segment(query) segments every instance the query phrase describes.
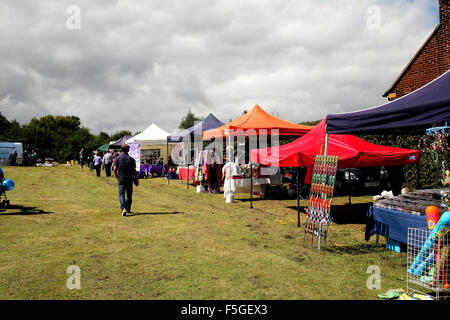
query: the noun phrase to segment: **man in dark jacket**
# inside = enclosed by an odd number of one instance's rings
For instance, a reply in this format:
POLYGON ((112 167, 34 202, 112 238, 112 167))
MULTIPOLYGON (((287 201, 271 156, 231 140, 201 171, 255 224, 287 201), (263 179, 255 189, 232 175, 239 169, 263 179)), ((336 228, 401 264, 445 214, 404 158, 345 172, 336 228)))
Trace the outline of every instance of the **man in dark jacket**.
POLYGON ((138 177, 138 173, 136 170, 136 161, 132 157, 128 155, 129 150, 129 146, 125 144, 121 146, 122 153, 114 161, 114 174, 118 180, 119 194, 119 198, 122 212, 122 216, 126 216, 126 214, 131 212, 132 197, 133 187, 133 182, 137 187, 139 183, 138 177))

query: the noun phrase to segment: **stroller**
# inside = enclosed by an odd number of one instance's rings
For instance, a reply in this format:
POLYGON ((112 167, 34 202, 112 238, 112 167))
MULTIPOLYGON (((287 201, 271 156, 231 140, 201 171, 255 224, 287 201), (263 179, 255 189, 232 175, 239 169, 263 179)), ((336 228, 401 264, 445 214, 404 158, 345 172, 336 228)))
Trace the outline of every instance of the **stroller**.
POLYGON ((6 192, 1 185, 1 184, 5 179, 4 174, 2 169, 0 167, 0 207, 8 207, 10 204, 9 200, 7 199, 6 192))

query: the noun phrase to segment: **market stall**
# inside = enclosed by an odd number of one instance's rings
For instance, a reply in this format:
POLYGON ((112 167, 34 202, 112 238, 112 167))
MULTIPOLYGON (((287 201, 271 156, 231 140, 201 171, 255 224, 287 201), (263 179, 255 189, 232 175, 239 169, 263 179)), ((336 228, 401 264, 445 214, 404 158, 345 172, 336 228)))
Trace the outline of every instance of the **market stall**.
MULTIPOLYGON (((408 134, 425 133, 426 129, 431 129, 430 132, 437 131, 430 128, 450 121, 450 70, 424 86, 396 100, 377 107, 355 112, 328 115, 326 122, 326 128, 327 134, 342 134, 359 133, 382 134, 408 134)), ((408 209, 408 205, 404 205, 401 198, 376 203, 368 211, 366 231, 367 239, 372 234, 378 234, 397 239, 401 242, 406 242, 407 232, 408 227, 416 228, 418 224, 425 228, 424 222, 426 219, 421 211, 408 209), (417 212, 422 213, 416 216, 417 212)))
POLYGON ((398 242, 405 244, 407 243, 408 228, 427 228, 426 209, 432 206, 439 208, 441 214, 446 210, 440 206, 441 202, 440 189, 430 189, 428 190, 419 190, 394 197, 387 198, 374 201, 373 206, 370 207, 367 215, 366 230, 366 242, 370 239, 372 235, 380 235, 398 242))
POLYGON ((189 181, 193 179, 194 179, 195 173, 197 168, 195 166, 189 165, 191 166, 182 166, 178 167, 176 172, 180 180, 189 181))
POLYGON ((223 168, 222 173, 225 178, 224 185, 224 197, 226 198, 226 202, 233 202, 235 193, 249 193, 251 194, 256 193, 263 197, 266 193, 267 186, 274 186, 278 187, 278 192, 280 192, 280 188, 282 185, 282 176, 277 172, 273 174, 263 174, 265 173, 260 171, 263 166, 256 164, 238 164, 238 162, 231 163, 229 161, 223 168))
POLYGON ((161 176, 166 174, 166 170, 164 165, 152 165, 141 163, 140 166, 140 176, 145 177, 156 175, 160 175, 161 176))
MULTIPOLYGON (((213 138, 243 135, 248 135, 247 130, 256 130, 254 134, 259 135, 260 130, 269 130, 273 129, 277 131, 279 135, 302 136, 306 134, 313 127, 309 126, 300 125, 286 121, 271 115, 265 111, 260 106, 256 105, 251 110, 238 118, 222 126, 215 129, 203 132, 202 140, 208 140, 213 138)), ((266 132, 265 134, 270 134, 270 132, 266 132)))
POLYGON ((141 154, 143 158, 143 162, 149 164, 156 164, 162 159, 168 159, 167 151, 171 153, 171 148, 167 149, 166 147, 168 132, 160 128, 156 124, 152 124, 142 132, 126 140, 126 143, 139 143, 141 147, 141 154))
MULTIPOLYGON (((179 129, 177 130, 167 137, 167 150, 170 143, 191 142, 191 143, 198 142, 202 142, 202 136, 203 132, 209 130, 214 129, 223 125, 224 123, 219 120, 211 113, 210 113, 201 121, 197 123, 193 126, 189 128, 185 129, 179 129)), ((194 179, 195 169, 191 172, 187 173, 187 167, 183 167, 186 169, 181 170, 181 177, 179 174, 179 179, 185 180, 189 180, 194 179)), ((184 162, 189 162, 188 160, 184 162)), ((180 171, 178 168, 178 172, 180 171)))
MULTIPOLYGON (((338 168, 358 168, 384 166, 395 166, 400 165, 415 164, 419 162, 419 150, 415 150, 376 145, 365 141, 353 135, 335 134, 331 134, 328 138, 328 155, 332 155, 339 156, 339 161, 338 168)), ((325 127, 326 119, 324 119, 309 132, 304 136, 288 144, 273 148, 255 149, 251 151, 251 160, 255 162, 270 166, 289 167, 305 167, 312 168, 315 156, 321 153, 322 146, 325 142, 325 127)), ((305 183, 310 183, 311 179, 311 173, 307 175, 305 183)), ((313 171, 308 170, 309 173, 313 171)))
POLYGON ((133 137, 132 135, 126 135, 116 141, 112 142, 110 142, 109 147, 109 149, 113 149, 117 150, 120 149, 122 145, 126 143, 126 141, 133 137))
POLYGON ((192 142, 197 139, 200 141, 202 140, 202 135, 204 131, 212 130, 224 125, 224 123, 219 120, 211 113, 201 121, 197 123, 193 126, 187 129, 181 130, 177 130, 168 136, 167 137, 167 143, 176 143, 184 141, 188 136, 192 142))
MULTIPOLYGON (((415 150, 396 148, 372 144, 352 135, 338 135, 332 134, 328 136, 327 143, 328 155, 338 156, 338 168, 357 168, 383 166, 389 166, 411 164, 419 163, 419 151, 415 150)), ((312 170, 316 156, 323 153, 322 147, 325 143, 325 127, 326 119, 324 119, 308 133, 302 137, 288 144, 273 148, 255 149, 251 151, 251 161, 270 166, 287 167, 308 167, 305 183, 311 183, 313 170, 312 170)), ((298 207, 298 219, 300 219, 299 206, 298 207)))
POLYGON ((99 147, 95 150, 94 149, 94 153, 99 152, 107 152, 109 148, 109 144, 105 144, 99 147))
POLYGON ((427 128, 434 126, 438 123, 450 122, 450 70, 424 86, 408 94, 393 101, 380 106, 354 112, 327 115, 326 128, 327 133, 332 134, 353 134, 357 133, 398 134, 403 134, 424 133, 427 128))
POLYGON ((244 189, 239 185, 250 185, 251 201, 253 193, 253 186, 256 186, 261 191, 260 186, 265 185, 272 184, 276 181, 281 181, 281 176, 275 177, 269 177, 267 174, 262 176, 259 170, 259 165, 255 165, 251 163, 244 163, 245 156, 239 161, 234 161, 235 154, 234 149, 235 137, 250 136, 248 137, 257 136, 303 136, 313 127, 300 125, 283 120, 273 116, 264 111, 260 106, 256 105, 251 110, 238 118, 222 126, 212 130, 203 132, 203 140, 207 140, 215 138, 225 138, 227 143, 228 153, 227 163, 223 166, 228 170, 221 172, 225 176, 224 187, 224 194, 225 198, 228 196, 227 202, 233 202, 234 193, 244 189), (243 177, 241 171, 248 170, 248 175, 243 177), (252 170, 255 170, 255 175, 252 170))

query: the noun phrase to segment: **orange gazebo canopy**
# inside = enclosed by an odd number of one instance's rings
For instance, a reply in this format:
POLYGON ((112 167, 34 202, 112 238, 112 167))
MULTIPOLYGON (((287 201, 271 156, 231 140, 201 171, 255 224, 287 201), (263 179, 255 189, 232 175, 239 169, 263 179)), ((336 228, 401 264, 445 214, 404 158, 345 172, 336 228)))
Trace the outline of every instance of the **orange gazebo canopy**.
POLYGON ((300 125, 280 119, 269 114, 256 104, 250 111, 238 118, 218 128, 203 132, 202 139, 207 140, 212 138, 221 137, 232 135, 249 134, 244 131, 251 129, 255 129, 257 135, 259 129, 266 129, 268 130, 275 129, 279 130, 279 135, 288 135, 303 136, 314 127, 308 126, 300 125), (233 130, 243 130, 241 133, 229 132, 233 130))

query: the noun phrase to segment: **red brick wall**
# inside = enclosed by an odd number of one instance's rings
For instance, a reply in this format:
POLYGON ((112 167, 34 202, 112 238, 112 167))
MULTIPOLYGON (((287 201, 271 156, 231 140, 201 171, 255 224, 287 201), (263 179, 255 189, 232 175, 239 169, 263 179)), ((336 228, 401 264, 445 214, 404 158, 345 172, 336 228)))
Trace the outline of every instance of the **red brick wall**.
POLYGON ((396 93, 395 99, 400 97, 417 89, 428 83, 441 75, 450 69, 450 0, 439 0, 440 8, 440 25, 436 32, 411 64, 405 71, 398 82, 394 86, 389 93, 396 93))
POLYGON ((440 29, 430 40, 423 50, 419 54, 410 66, 405 72, 400 80, 393 89, 392 92, 396 93, 396 98, 400 97, 417 89, 433 80, 441 74, 438 36, 440 29))
POLYGON ((439 0, 440 8, 440 39, 439 37, 440 42, 441 74, 447 72, 445 71, 450 70, 450 0, 439 0))

